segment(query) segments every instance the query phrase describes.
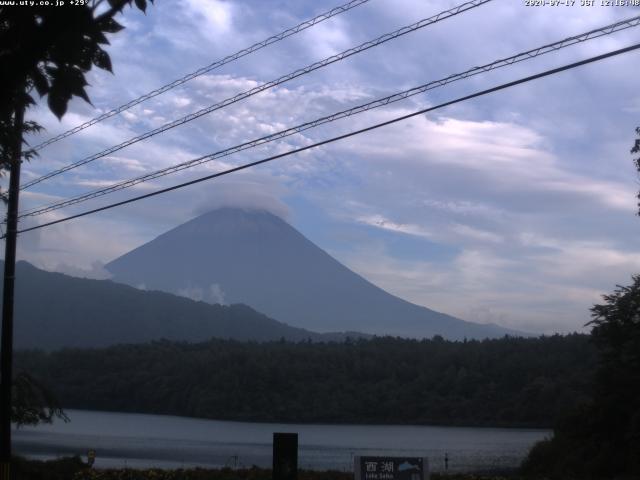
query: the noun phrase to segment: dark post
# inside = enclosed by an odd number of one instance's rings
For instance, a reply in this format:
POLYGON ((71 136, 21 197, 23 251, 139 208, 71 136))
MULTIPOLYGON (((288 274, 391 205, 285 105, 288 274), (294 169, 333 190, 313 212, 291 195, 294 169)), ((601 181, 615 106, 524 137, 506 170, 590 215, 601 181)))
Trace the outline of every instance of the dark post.
POLYGON ((0 346, 0 480, 9 480, 10 476, 11 448, 11 401, 12 379, 13 329, 14 296, 18 209, 22 147, 22 135, 24 115, 24 107, 17 106, 15 112, 15 144, 12 152, 13 156, 10 166, 10 177, 8 195, 7 218, 7 229, 5 243, 5 254, 2 317, 2 322, 0 346))
POLYGON ((273 433, 273 480, 297 480, 298 441, 298 433, 273 433))

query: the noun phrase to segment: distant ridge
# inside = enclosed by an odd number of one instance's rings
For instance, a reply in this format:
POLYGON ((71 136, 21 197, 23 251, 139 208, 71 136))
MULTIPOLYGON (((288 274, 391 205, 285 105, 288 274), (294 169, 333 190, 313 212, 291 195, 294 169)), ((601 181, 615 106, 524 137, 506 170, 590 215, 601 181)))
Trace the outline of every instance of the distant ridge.
POLYGON ((245 305, 238 304, 229 306, 213 305, 158 291, 144 291, 106 280, 91 280, 43 271, 22 260, 17 264, 15 309, 15 348, 34 348, 50 350, 66 347, 102 347, 125 343, 139 343, 162 339, 178 341, 200 342, 214 338, 261 341, 285 339, 293 341, 312 340, 342 340, 347 335, 337 334, 322 335, 275 321, 245 305))
POLYGON ((106 265, 115 281, 190 296, 212 302, 246 303, 271 317, 295 326, 321 332, 353 330, 370 334, 412 337, 429 337, 440 335, 448 339, 487 338, 523 334, 491 324, 486 325, 469 322, 410 303, 386 292, 347 268, 311 242, 282 219, 266 211, 235 208, 221 208, 195 218, 163 234, 106 265))

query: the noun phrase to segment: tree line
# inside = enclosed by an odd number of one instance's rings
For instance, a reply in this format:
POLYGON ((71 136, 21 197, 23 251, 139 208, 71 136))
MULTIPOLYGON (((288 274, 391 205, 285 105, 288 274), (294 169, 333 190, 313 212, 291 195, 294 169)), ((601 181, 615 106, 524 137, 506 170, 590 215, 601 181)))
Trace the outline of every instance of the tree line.
POLYGON ((337 343, 289 342, 284 341, 263 343, 216 340, 194 344, 164 341, 99 349, 66 349, 49 353, 31 350, 16 353, 16 364, 36 378, 54 393, 63 407, 114 411, 180 415, 206 418, 251 421, 428 424, 448 425, 549 427, 561 416, 589 400, 590 384, 596 360, 594 348, 585 334, 535 338, 506 338, 492 340, 453 342, 438 337, 421 341, 386 337, 337 343))
POLYGON ((571 410, 556 421, 552 438, 537 444, 532 450, 523 468, 528 473, 555 479, 640 479, 640 275, 634 275, 632 285, 619 287, 611 294, 604 296, 604 303, 592 306, 591 339, 598 352, 598 360, 591 388, 590 401, 571 410))

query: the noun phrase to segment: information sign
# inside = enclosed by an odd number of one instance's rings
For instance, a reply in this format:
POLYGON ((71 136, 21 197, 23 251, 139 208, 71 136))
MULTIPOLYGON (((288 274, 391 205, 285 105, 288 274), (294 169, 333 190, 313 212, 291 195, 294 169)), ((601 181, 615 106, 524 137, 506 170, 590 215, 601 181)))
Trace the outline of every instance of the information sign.
POLYGON ((354 459, 354 466, 355 480, 429 480, 429 470, 428 459, 425 457, 393 457, 371 456, 356 456, 354 459))

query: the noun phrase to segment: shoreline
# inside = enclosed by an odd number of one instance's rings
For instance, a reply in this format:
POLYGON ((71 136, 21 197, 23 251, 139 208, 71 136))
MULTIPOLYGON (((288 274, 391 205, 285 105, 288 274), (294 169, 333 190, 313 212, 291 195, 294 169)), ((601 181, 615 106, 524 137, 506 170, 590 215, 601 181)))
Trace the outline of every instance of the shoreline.
POLYGON ((441 461, 447 452, 452 461, 449 465, 450 471, 465 472, 512 469, 519 466, 535 443, 550 436, 550 431, 466 427, 408 426, 264 424, 206 420, 192 418, 106 412, 69 410, 71 422, 22 428, 14 433, 14 451, 19 454, 41 459, 78 455, 84 456, 90 448, 97 452, 96 468, 120 468, 127 466, 138 468, 160 467, 165 468, 195 467, 220 468, 226 465, 271 467, 273 432, 299 433, 299 467, 319 471, 336 469, 343 471, 352 469, 353 455, 426 456, 431 459, 432 472, 445 469, 441 461))
MULTIPOLYGON (((128 468, 112 468, 104 469, 92 468, 78 456, 46 461, 32 460, 22 457, 14 457, 12 469, 24 480, 174 480, 272 480, 272 470, 268 468, 262 468, 254 466, 249 468, 188 468, 166 469, 150 468, 146 469, 128 468)), ((536 477, 526 477, 520 474, 517 469, 495 469, 464 473, 450 472, 452 473, 434 472, 430 475, 431 480, 531 480, 536 477)), ((314 470, 298 469, 298 480, 353 480, 354 474, 350 471, 326 470, 322 471, 314 470)))
MULTIPOLYGON (((75 407, 63 407, 64 412, 82 412, 121 415, 144 416, 157 416, 167 418, 217 422, 224 423, 236 423, 262 425, 282 425, 291 426, 295 425, 308 426, 347 427, 425 427, 455 429, 515 430, 541 432, 552 432, 553 426, 535 426, 528 424, 490 425, 482 423, 478 424, 424 423, 411 423, 385 422, 375 423, 366 421, 358 422, 315 422, 276 420, 265 420, 230 418, 213 418, 167 413, 114 410, 105 409, 101 410, 75 407)), ((23 427, 12 426, 12 430, 18 430, 23 427)), ((53 420, 58 423, 63 420, 53 420)))

